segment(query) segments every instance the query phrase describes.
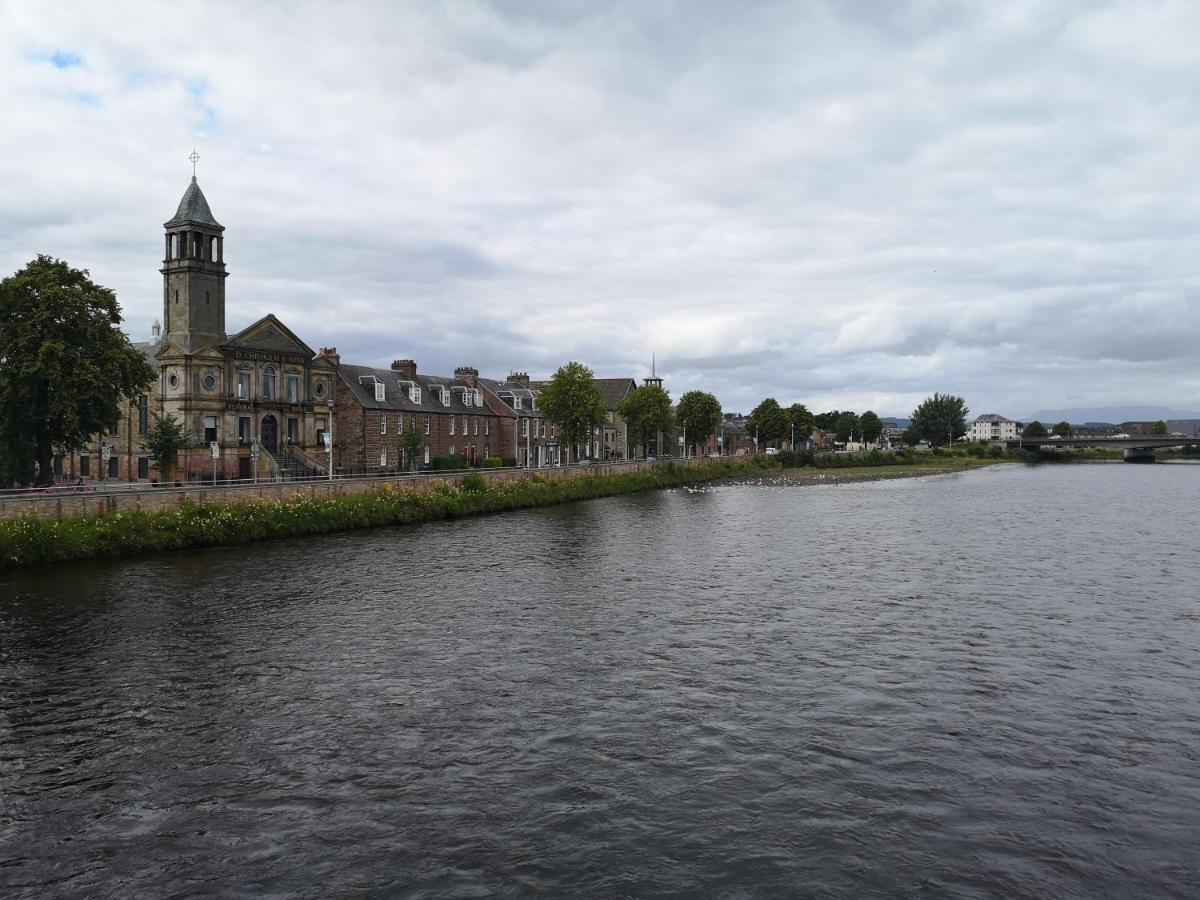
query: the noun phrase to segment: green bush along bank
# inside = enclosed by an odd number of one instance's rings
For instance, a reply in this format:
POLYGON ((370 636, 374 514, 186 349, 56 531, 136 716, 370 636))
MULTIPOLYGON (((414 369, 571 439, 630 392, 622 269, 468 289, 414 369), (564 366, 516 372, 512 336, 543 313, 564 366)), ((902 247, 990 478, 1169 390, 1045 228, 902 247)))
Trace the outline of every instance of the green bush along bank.
MULTIPOLYGON (((1039 461, 1038 455, 975 445, 969 448, 928 452, 905 451, 850 454, 783 452, 775 456, 713 460, 693 466, 677 466, 668 461, 645 471, 551 481, 534 474, 516 482, 492 482, 477 471, 463 476, 460 488, 443 482, 430 491, 413 491, 386 484, 378 491, 326 499, 300 496, 278 501, 202 505, 186 502, 169 511, 129 511, 105 515, 55 519, 29 516, 0 520, 0 568, 99 557, 117 557, 167 550, 234 545, 272 539, 371 527, 434 521, 492 512, 535 507, 806 466, 817 468, 869 468, 885 466, 970 466, 1006 461, 1039 461)), ((1060 455, 1065 459, 1098 459, 1102 455, 1079 452, 1060 455)))
POLYGON ((466 474, 460 488, 443 482, 427 492, 398 489, 386 483, 380 491, 326 499, 299 496, 282 501, 202 505, 186 502, 170 511, 127 511, 104 516, 53 519, 29 516, 0 520, 0 568, 89 558, 125 556, 166 550, 233 545, 272 539, 370 527, 450 519, 490 512, 534 507, 714 480, 758 469, 753 463, 715 460, 710 464, 682 467, 667 463, 645 471, 551 481, 534 475, 516 482, 491 482, 478 472, 466 474))

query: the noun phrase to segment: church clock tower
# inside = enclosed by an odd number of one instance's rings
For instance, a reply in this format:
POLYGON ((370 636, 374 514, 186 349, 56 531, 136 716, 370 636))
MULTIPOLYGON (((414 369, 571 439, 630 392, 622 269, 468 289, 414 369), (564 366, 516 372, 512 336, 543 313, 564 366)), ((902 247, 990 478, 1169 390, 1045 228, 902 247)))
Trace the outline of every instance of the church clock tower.
POLYGON ((194 174, 174 216, 165 223, 165 256, 161 272, 164 279, 164 342, 174 344, 189 354, 205 346, 224 344, 227 337, 225 330, 225 280, 227 276, 223 256, 223 227, 215 219, 194 174))

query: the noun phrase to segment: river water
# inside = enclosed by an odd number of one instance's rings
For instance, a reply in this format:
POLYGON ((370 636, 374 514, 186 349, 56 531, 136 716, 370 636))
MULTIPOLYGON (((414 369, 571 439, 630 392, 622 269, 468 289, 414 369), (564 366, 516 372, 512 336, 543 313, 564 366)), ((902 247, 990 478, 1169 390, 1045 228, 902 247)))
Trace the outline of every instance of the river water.
POLYGON ((0 893, 7 897, 144 896, 811 896, 1196 897, 1200 885, 1200 466, 1119 464, 996 468, 931 478, 812 487, 751 483, 623 497, 456 522, 0 575, 0 893))

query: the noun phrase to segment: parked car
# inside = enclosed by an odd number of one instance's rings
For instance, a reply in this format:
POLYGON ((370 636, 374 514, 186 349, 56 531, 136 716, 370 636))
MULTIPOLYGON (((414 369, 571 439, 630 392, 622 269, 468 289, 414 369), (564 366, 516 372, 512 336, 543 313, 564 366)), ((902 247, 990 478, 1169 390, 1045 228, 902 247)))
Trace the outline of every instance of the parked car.
POLYGON ((769 447, 764 450, 766 455, 776 455, 780 453, 779 448, 773 447, 769 447))

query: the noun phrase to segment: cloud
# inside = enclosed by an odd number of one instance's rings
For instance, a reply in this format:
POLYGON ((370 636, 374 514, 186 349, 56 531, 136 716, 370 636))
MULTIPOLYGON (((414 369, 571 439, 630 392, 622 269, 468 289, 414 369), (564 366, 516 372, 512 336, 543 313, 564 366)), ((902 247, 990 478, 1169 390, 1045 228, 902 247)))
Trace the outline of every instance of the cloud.
POLYGON ((413 355, 428 372, 469 363, 499 375, 510 367, 545 375, 567 359, 583 359, 604 375, 647 375, 652 353, 671 390, 712 389, 729 408, 749 409, 764 397, 903 415, 934 389, 963 394, 974 411, 1016 412, 1050 406, 1143 403, 1188 407, 1200 402, 1193 350, 1200 335, 1195 248, 1200 123, 1196 93, 1200 9, 1187 2, 1086 4, 1041 0, 986 6, 927 0, 891 3, 465 3, 441 6, 210 3, 203 13, 142 3, 63 9, 30 2, 0 7, 0 90, 7 122, 0 134, 0 270, 13 271, 41 251, 68 259, 118 291, 132 333, 144 335, 159 312, 161 232, 191 174, 187 153, 200 151, 199 177, 216 216, 226 225, 230 331, 272 310, 314 346, 338 346, 345 360, 381 364, 413 355))

